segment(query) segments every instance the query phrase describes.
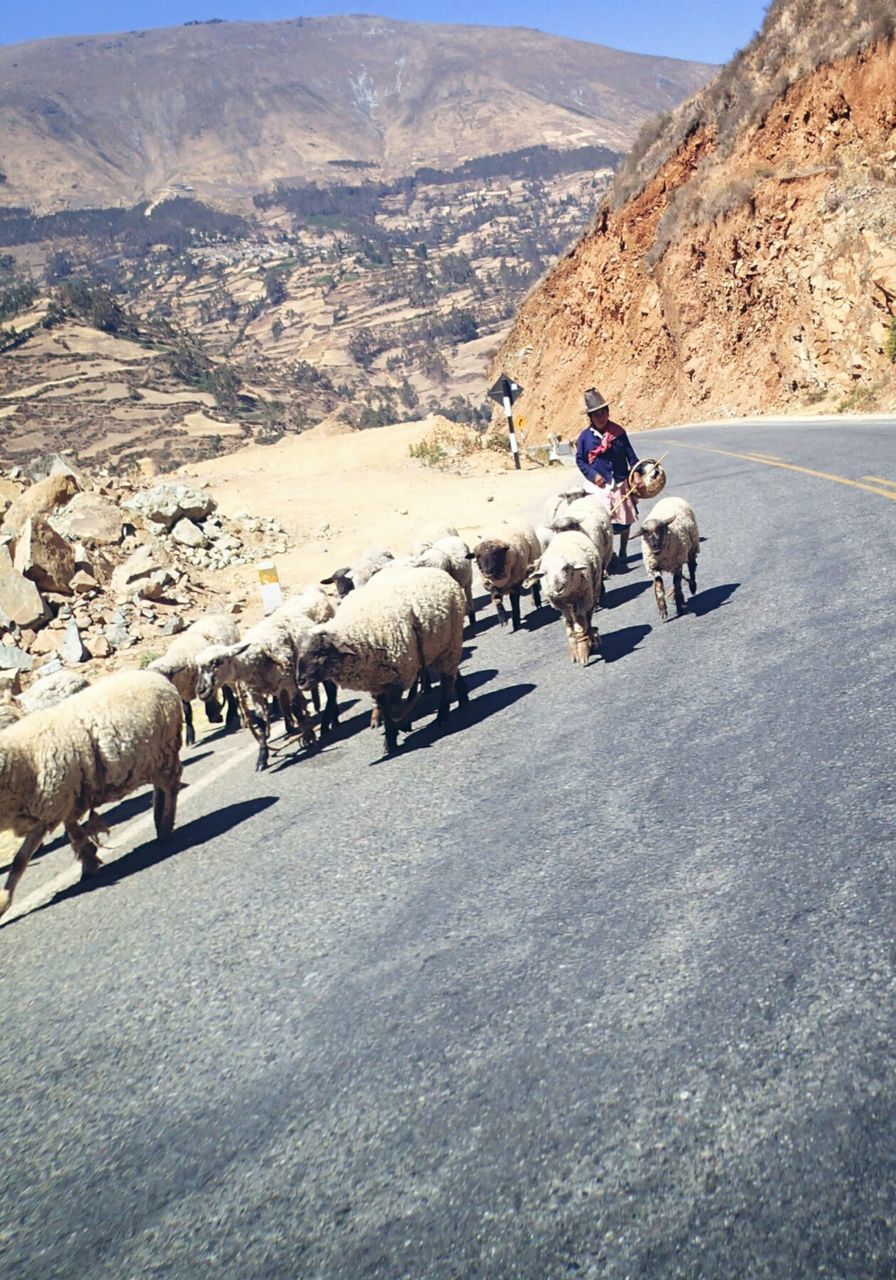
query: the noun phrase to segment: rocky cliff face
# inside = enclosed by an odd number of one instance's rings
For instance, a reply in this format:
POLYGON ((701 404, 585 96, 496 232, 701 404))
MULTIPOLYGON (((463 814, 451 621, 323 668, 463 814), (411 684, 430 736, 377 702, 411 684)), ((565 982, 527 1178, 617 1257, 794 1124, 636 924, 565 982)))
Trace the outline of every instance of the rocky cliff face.
POLYGON ((492 371, 502 366, 528 390, 519 405, 530 440, 578 429, 582 388, 597 384, 622 422, 641 425, 809 407, 817 410, 896 407, 896 235, 896 47, 883 19, 853 49, 820 65, 805 65, 812 38, 802 40, 800 59, 786 67, 786 31, 796 29, 799 5, 779 2, 742 64, 659 127, 628 167, 588 233, 527 298, 492 371), (659 149, 657 165, 645 176, 643 157, 659 149), (769 41, 774 41, 777 66, 769 66, 769 41))

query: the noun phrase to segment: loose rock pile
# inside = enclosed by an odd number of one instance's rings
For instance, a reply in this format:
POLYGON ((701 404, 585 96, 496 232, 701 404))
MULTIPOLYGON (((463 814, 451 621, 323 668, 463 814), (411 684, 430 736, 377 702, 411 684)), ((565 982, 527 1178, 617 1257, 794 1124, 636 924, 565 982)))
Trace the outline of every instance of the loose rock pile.
POLYGON ((27 469, 15 468, 0 476, 0 702, 37 678, 96 659, 103 661, 146 642, 175 635, 214 600, 214 608, 240 612, 245 601, 238 594, 222 605, 226 588, 211 586, 205 573, 240 566, 287 550, 286 534, 276 521, 246 515, 224 518, 211 494, 174 481, 139 488, 105 472, 90 477, 53 454, 27 469))

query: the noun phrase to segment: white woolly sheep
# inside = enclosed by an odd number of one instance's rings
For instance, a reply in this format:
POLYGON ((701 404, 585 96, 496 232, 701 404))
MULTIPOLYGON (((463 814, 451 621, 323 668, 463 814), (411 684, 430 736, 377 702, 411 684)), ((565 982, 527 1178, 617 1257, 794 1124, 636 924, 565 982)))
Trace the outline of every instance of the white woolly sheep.
POLYGON ((387 755, 396 751, 398 727, 412 714, 412 703, 402 701, 404 692, 416 687, 419 673, 429 665, 441 676, 439 721, 446 719, 454 692, 460 706, 467 702, 467 688, 459 667, 463 643, 465 600, 461 588, 442 570, 422 568, 394 568, 370 581, 363 589, 347 597, 330 623, 315 627, 299 640, 297 668, 298 683, 305 688, 326 679, 348 689, 365 691, 373 695, 385 732, 387 755))
POLYGON ((592 617, 601 593, 604 567, 600 554, 590 538, 578 528, 558 532, 536 567, 530 574, 530 579, 540 579, 547 602, 560 612, 564 620, 569 648, 573 662, 586 665, 593 648, 600 647, 600 638, 597 626, 592 624, 592 617))
POLYGON ((411 552, 408 562, 415 567, 439 568, 448 573, 458 584, 464 592, 471 635, 475 633, 475 606, 472 591, 472 553, 464 540, 457 534, 443 536, 428 546, 411 552))
POLYGON ((601 500, 593 495, 586 495, 571 502, 555 517, 552 526, 555 532, 573 529, 578 529, 590 539, 598 552, 603 570, 607 569, 613 553, 613 533, 610 517, 601 500))
MULTIPOLYGON (((515 632, 520 626, 520 592, 531 568, 541 555, 541 547, 534 529, 530 524, 520 521, 508 521, 487 531, 472 550, 486 588, 495 604, 501 627, 506 626, 507 616, 503 604, 503 596, 506 591, 511 601, 512 628, 515 632)), ((535 580, 532 589, 534 607, 539 608, 541 604, 539 583, 535 580)))
POLYGON ((162 675, 145 671, 127 671, 108 676, 55 706, 32 713, 0 733, 0 828, 23 838, 0 896, 0 916, 9 908, 16 885, 45 836, 61 823, 85 874, 93 874, 102 866, 91 833, 103 825, 99 819, 82 828, 80 820, 97 806, 119 799, 147 783, 154 787, 153 814, 158 838, 165 839, 173 830, 181 772, 180 751, 183 722, 179 694, 162 675))
POLYGON ((660 616, 665 621, 668 616, 667 602, 662 576, 664 572, 672 573, 676 613, 679 617, 686 610, 682 585, 682 575, 684 564, 688 566, 688 583, 691 596, 696 592, 696 563, 699 552, 699 532, 694 510, 683 498, 668 495, 656 503, 647 519, 641 522, 642 550, 644 567, 648 575, 653 579, 655 595, 660 616))
POLYGON ((394 559, 393 553, 385 548, 370 548, 365 551, 353 565, 339 568, 326 578, 321 580, 322 585, 335 585, 339 598, 344 598, 348 593, 365 585, 377 573, 394 559))
MULTIPOLYGON (((209 699, 216 690, 226 684, 235 688, 245 720, 259 745, 256 770, 266 769, 269 760, 270 706, 271 698, 279 705, 287 735, 300 732, 302 744, 309 748, 315 745, 315 733, 295 678, 296 647, 298 638, 314 625, 306 614, 285 604, 249 629, 238 644, 209 646, 196 655, 198 697, 209 699)), ((335 723, 335 700, 336 690, 328 690, 333 706, 331 723, 335 723)))
MULTIPOLYGON (((198 696, 196 656, 210 645, 218 644, 226 646, 239 642, 239 632, 232 618, 223 614, 208 614, 197 619, 182 632, 174 637, 163 655, 148 664, 148 668, 168 678, 181 696, 186 727, 186 745, 194 745, 195 737, 191 702, 198 696)), ((239 726, 239 711, 236 698, 230 686, 224 684, 222 691, 227 707, 226 728, 234 728, 239 726)), ((215 698, 205 700, 206 715, 215 724, 221 720, 220 706, 215 698)))

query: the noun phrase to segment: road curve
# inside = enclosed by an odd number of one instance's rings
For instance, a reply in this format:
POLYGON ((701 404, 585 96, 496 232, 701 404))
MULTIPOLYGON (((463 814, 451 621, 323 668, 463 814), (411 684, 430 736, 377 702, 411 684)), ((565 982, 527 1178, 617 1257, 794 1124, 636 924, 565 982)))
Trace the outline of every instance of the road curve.
POLYGON ((893 1279, 896 1269, 893 563, 896 558, 896 422, 844 420, 668 429, 635 439, 641 454, 667 452, 668 490, 693 502, 704 538, 690 613, 661 626, 640 562, 614 580, 600 621, 605 657, 581 671, 569 662, 558 617, 545 609, 513 636, 487 621, 465 660, 473 698, 442 735, 424 718, 397 759, 381 762, 362 698, 346 709, 343 740, 311 759, 284 753, 268 773, 255 775, 245 735, 201 741, 189 752, 177 832, 165 849, 149 841, 145 795, 119 805, 117 859, 90 885, 63 888, 71 854, 56 846, 34 861, 0 937, 2 1120, 0 1271, 7 1280, 155 1277, 363 1280, 745 1277, 893 1279))

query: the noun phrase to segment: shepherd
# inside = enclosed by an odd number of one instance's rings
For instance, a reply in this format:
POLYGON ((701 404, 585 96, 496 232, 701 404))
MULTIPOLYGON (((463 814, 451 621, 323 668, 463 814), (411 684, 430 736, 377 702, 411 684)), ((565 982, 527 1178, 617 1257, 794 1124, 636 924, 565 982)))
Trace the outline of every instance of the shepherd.
POLYGON ((589 423, 578 436, 576 450, 576 463, 584 481, 583 488, 598 495, 610 514, 613 531, 619 535, 619 548, 610 565, 610 572, 623 573, 627 571, 627 550, 631 526, 635 524, 638 514, 637 503, 629 482, 629 471, 640 462, 625 430, 610 419, 608 400, 594 386, 584 391, 584 408, 589 423))

